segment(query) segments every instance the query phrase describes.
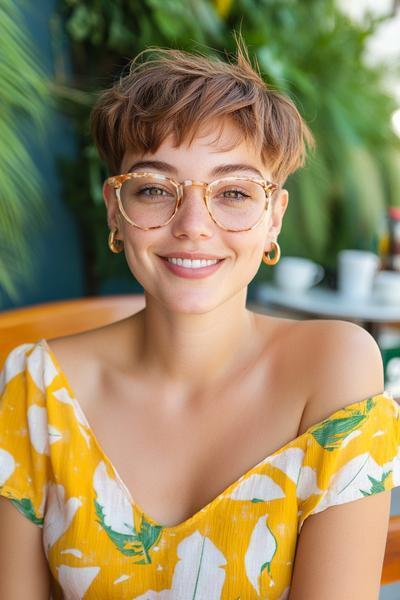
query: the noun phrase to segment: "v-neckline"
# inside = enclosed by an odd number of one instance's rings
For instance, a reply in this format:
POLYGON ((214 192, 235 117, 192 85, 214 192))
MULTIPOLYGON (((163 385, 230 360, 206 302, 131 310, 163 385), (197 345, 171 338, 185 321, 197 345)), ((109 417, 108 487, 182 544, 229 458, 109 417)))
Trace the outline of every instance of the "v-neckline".
POLYGON ((147 514, 137 502, 133 498, 129 489, 120 476, 118 471, 103 449, 88 420, 58 360, 53 351, 48 344, 46 339, 42 338, 39 342, 43 345, 51 358, 58 372, 62 377, 73 399, 80 418, 84 424, 93 440, 98 452, 102 459, 108 466, 114 474, 116 479, 133 508, 143 518, 153 526, 160 527, 164 531, 173 533, 183 528, 191 525, 218 504, 223 498, 228 497, 233 490, 238 486, 241 481, 249 476, 264 463, 269 462, 272 458, 309 435, 312 430, 329 420, 331 420, 340 412, 348 408, 366 403, 371 397, 350 404, 337 410, 324 419, 312 425, 305 431, 256 463, 204 506, 182 522, 169 526, 163 525, 147 514))

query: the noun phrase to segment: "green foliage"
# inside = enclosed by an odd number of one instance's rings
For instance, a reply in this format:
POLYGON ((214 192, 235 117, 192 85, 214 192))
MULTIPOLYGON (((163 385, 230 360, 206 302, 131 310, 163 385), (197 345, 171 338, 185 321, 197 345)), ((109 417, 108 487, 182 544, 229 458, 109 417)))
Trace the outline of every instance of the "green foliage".
MULTIPOLYGON (((290 95, 315 134, 317 149, 305 167, 288 179, 290 201, 279 240, 284 254, 307 256, 329 267, 334 269, 337 251, 344 247, 375 249, 378 219, 387 204, 400 203, 399 143, 390 128, 390 117, 395 101, 384 91, 383 80, 385 69, 367 67, 363 58, 366 43, 380 22, 369 16, 363 25, 353 23, 339 11, 334 0, 299 2, 292 0, 120 0, 111 3, 106 0, 60 0, 60 13, 71 41, 76 73, 76 86, 93 97, 93 91, 110 84, 133 56, 147 46, 156 45, 228 55, 234 52, 235 44, 232 32, 240 29, 252 55, 268 84, 290 95)), ((103 245, 95 248, 97 276, 101 278, 108 272, 111 259, 115 268, 115 256, 103 251, 106 244, 106 225, 100 225, 100 219, 87 219, 90 188, 93 211, 106 215, 98 194, 104 172, 93 157, 90 143, 84 138, 82 160, 88 168, 85 186, 76 209, 87 231, 96 228, 101 235, 92 234, 93 243, 103 245)), ((87 130, 88 104, 82 102, 79 113, 79 126, 87 130)), ((271 270, 262 268, 257 277, 269 278, 271 270)))
POLYGON ((33 282, 34 274, 29 237, 29 228, 34 223, 36 227, 43 225, 47 222, 40 178, 34 163, 27 149, 22 124, 26 128, 33 125, 37 131, 43 131, 44 120, 46 109, 45 103, 48 98, 45 83, 45 78, 39 67, 39 62, 27 33, 22 15, 12 0, 2 0, 0 7, 0 146, 0 286, 14 301, 19 299, 18 282, 33 282))

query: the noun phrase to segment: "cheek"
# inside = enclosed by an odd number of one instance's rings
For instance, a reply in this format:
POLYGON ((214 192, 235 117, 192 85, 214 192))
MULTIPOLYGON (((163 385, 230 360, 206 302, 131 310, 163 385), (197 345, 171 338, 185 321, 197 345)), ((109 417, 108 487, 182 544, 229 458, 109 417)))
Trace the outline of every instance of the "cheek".
POLYGON ((124 240, 125 254, 128 265, 133 275, 139 280, 141 279, 141 273, 143 276, 143 269, 148 267, 147 252, 151 243, 152 232, 141 231, 132 227, 124 231, 124 240))
POLYGON ((249 231, 248 235, 242 236, 234 243, 232 243, 232 247, 235 248, 238 259, 253 263, 261 260, 264 248, 265 240, 265 235, 263 231, 257 232, 257 236, 254 231, 249 231))
POLYGON ((145 259, 146 253, 150 252, 152 247, 154 247, 157 236, 154 230, 145 231, 134 227, 125 227, 124 236, 125 245, 131 256, 135 258, 135 260, 141 261, 145 259))

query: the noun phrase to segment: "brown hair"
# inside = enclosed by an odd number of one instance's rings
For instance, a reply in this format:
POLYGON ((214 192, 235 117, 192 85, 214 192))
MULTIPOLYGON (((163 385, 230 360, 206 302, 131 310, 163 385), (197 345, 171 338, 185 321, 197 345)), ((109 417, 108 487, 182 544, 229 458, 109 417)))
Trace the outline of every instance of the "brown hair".
POLYGON ((123 76, 109 89, 101 93, 91 115, 91 130, 101 158, 106 162, 111 174, 118 174, 125 150, 132 149, 139 154, 155 152, 169 134, 173 134, 176 148, 185 140, 192 142, 199 128, 216 118, 221 120, 221 127, 226 117, 232 118, 237 126, 241 138, 251 141, 265 164, 271 169, 274 182, 282 184, 288 175, 304 164, 307 146, 313 146, 313 136, 290 98, 269 88, 263 80, 260 73, 252 67, 245 46, 240 35, 237 44, 237 63, 226 62, 218 58, 191 53, 182 50, 151 47, 141 52, 131 62, 129 72, 123 76), (142 62, 137 62, 147 52, 153 52, 157 55, 142 62))

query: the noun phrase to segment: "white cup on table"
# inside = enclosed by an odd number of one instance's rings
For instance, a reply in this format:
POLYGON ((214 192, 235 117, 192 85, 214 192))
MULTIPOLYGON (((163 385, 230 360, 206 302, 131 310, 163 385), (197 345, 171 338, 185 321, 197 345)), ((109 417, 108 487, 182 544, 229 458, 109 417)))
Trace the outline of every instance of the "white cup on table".
POLYGON ((322 266, 307 258, 286 256, 281 259, 274 269, 274 280, 277 286, 284 290, 291 291, 304 292, 321 281, 324 276, 325 272, 322 266))
POLYGON ((361 250, 346 249, 339 252, 337 257, 338 277, 338 290, 344 296, 353 299, 365 300, 371 296, 375 276, 380 264, 379 256, 373 252, 361 250))
POLYGON ((374 299, 379 303, 391 305, 400 305, 400 272, 396 271, 382 270, 377 273, 375 277, 372 291, 374 299))

